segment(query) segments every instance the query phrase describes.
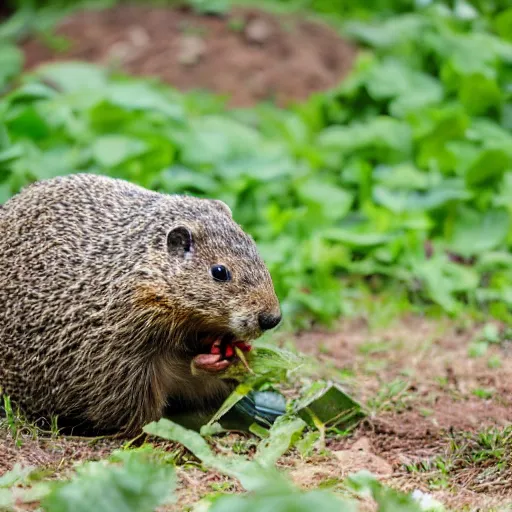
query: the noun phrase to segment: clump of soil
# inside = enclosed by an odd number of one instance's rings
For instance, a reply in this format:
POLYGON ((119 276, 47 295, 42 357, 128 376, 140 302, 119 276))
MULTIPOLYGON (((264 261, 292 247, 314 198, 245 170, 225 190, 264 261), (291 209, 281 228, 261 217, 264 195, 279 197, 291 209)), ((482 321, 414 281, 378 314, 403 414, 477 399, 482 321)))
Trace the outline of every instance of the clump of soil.
POLYGON ((345 41, 331 28, 319 23, 290 16, 280 18, 256 9, 234 9, 224 17, 200 15, 186 9, 156 7, 124 4, 100 11, 80 11, 66 18, 57 29, 57 34, 67 39, 70 44, 64 51, 54 51, 36 37, 26 41, 23 46, 26 56, 26 68, 31 69, 44 62, 75 59, 119 67, 125 72, 135 75, 157 77, 181 90, 202 89, 230 96, 230 106, 250 106, 260 101, 271 100, 282 106, 294 101, 302 101, 313 93, 335 87, 352 67, 356 51, 355 47, 345 41))

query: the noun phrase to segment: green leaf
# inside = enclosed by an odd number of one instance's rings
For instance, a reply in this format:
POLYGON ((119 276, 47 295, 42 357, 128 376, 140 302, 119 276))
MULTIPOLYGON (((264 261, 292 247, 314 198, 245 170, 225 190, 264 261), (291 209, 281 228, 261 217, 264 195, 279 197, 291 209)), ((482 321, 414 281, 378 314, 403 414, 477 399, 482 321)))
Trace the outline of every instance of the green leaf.
POLYGON ((109 464, 105 461, 93 462, 86 463, 78 468, 76 476, 68 482, 57 483, 48 496, 44 498, 42 503, 45 510, 50 510, 54 512, 84 512, 93 510, 99 512, 109 512, 113 510, 121 512, 151 512, 157 507, 170 501, 175 485, 175 475, 173 466, 145 460, 142 454, 125 453, 120 456, 122 465, 109 464))
POLYGON ((479 283, 479 277, 475 269, 470 268, 450 262, 444 254, 427 260, 412 261, 412 273, 416 278, 421 280, 425 287, 425 291, 426 295, 439 305, 446 311, 450 313, 455 313, 460 309, 460 305, 455 298, 455 293, 459 292, 473 292, 477 287, 479 283))
POLYGON ((7 125, 13 138, 14 136, 31 138, 37 141, 46 137, 50 134, 51 127, 40 111, 38 111, 34 106, 30 105, 25 108, 21 107, 14 109, 10 112, 7 121, 7 125))
MULTIPOLYGON (((419 149, 417 155, 417 165, 421 168, 437 168, 445 172, 453 171, 457 164, 458 160, 458 156, 451 151, 447 143, 452 140, 459 140, 464 138, 470 123, 470 119, 465 111, 455 107, 450 108, 432 109, 425 113, 417 113, 418 121, 418 125, 423 124, 423 127, 418 126, 417 143, 419 149)), ((412 122, 416 122, 415 118, 412 122)))
POLYGON ((188 2, 193 8, 197 13, 204 14, 223 14, 228 12, 231 4, 230 0, 188 0, 188 2))
POLYGON ((341 499, 332 493, 324 491, 313 491, 305 492, 294 489, 285 488, 271 491, 263 490, 249 496, 224 496, 214 502, 212 506, 208 509, 211 512, 286 512, 310 512, 314 510, 322 510, 322 512, 356 512, 357 508, 355 504, 341 499))
POLYGON ((408 212, 425 211, 436 209, 441 207, 452 201, 468 200, 472 196, 470 192, 464 189, 463 185, 457 180, 445 180, 444 182, 425 191, 413 192, 402 190, 390 190, 385 187, 378 186, 374 187, 373 196, 375 203, 383 206, 396 213, 408 212))
POLYGON ((83 62, 62 62, 60 63, 52 63, 41 66, 34 72, 35 76, 49 82, 63 92, 67 93, 79 91, 85 93, 93 89, 99 89, 107 85, 107 76, 106 71, 94 65, 83 62))
POLYGON ((401 44, 417 38, 428 24, 428 22, 426 18, 417 14, 411 14, 407 14, 394 16, 386 20, 375 23, 365 23, 357 21, 346 23, 344 27, 344 33, 368 45, 381 49, 386 49, 396 47, 401 44))
POLYGON ((501 12, 495 17, 494 21, 494 25, 498 34, 504 39, 509 40, 507 41, 512 42, 512 7, 508 8, 508 9, 501 12))
POLYGON ((370 233, 353 231, 339 228, 332 228, 322 232, 322 236, 327 240, 338 242, 354 247, 363 248, 371 247, 385 244, 396 238, 396 235, 385 233, 368 232, 370 233))
POLYGON ((13 145, 2 151, 0 151, 0 166, 10 163, 20 158, 23 154, 23 147, 19 144, 15 144, 17 145, 13 145))
POLYGON ((358 151, 366 151, 373 155, 388 155, 388 158, 399 155, 403 157, 409 155, 412 147, 411 132, 407 124, 389 117, 377 117, 367 122, 357 122, 345 127, 339 126, 330 127, 320 133, 317 143, 322 148, 336 151, 343 155, 358 151))
POLYGON ((183 119, 184 113, 184 109, 180 102, 179 98, 168 98, 149 84, 139 82, 129 83, 110 83, 105 89, 105 96, 112 105, 116 105, 127 110, 140 111, 148 111, 157 112, 164 115, 170 119, 179 121, 183 119))
POLYGON ((448 241, 447 246, 450 250, 458 254, 465 256, 477 255, 496 248, 505 241, 509 230, 510 222, 510 217, 508 211, 504 209, 499 209, 489 210, 482 213, 466 208, 459 211, 454 223, 452 235, 448 241))
POLYGON ((21 483, 25 482, 26 479, 34 469, 32 466, 24 467, 19 464, 15 464, 12 470, 8 471, 0 476, 0 488, 8 488, 21 483))
POLYGON ((0 90, 21 71, 24 59, 23 52, 15 46, 7 43, 0 42, 0 90))
POLYGON ((364 470, 349 476, 347 480, 348 485, 361 496, 372 496, 378 506, 379 512, 421 512, 423 509, 412 497, 396 490, 386 487, 382 484, 371 474, 368 471, 364 470))
POLYGON ((269 437, 260 442, 257 449, 254 460, 258 462, 264 467, 273 467, 281 456, 286 452, 306 427, 306 423, 301 419, 296 417, 280 416, 272 426, 269 433, 269 437))
POLYGON ((441 84, 431 76, 413 69, 409 65, 394 59, 386 59, 381 63, 374 66, 369 70, 366 86, 370 95, 376 100, 385 99, 393 100, 390 105, 390 113, 397 117, 404 117, 407 113, 417 109, 440 102, 443 96, 443 90, 441 84))
POLYGON ((182 157, 185 164, 191 165, 219 163, 229 159, 238 158, 250 154, 252 149, 259 146, 262 142, 258 132, 235 121, 217 116, 205 116, 199 121, 191 121, 191 130, 185 139, 182 148, 182 157))
MULTIPOLYGON (((208 422, 208 426, 210 426, 217 422, 253 389, 252 381, 244 382, 238 385, 233 391, 226 399, 216 412, 210 419, 208 422)), ((226 372, 225 378, 229 378, 231 374, 226 372)))
POLYGON ((268 486, 283 484, 286 480, 273 468, 264 468, 256 461, 252 461, 236 455, 226 456, 218 456, 214 454, 204 439, 196 432, 186 429, 181 426, 166 419, 162 419, 157 422, 150 423, 144 427, 144 431, 148 434, 181 443, 197 457, 201 460, 204 465, 217 470, 227 475, 238 479, 246 490, 255 490, 264 488, 268 486))
POLYGON ((502 90, 496 81, 481 74, 464 76, 461 81, 459 92, 459 98, 462 103, 470 114, 477 115, 485 114, 489 109, 493 108, 498 109, 503 101, 502 90))
POLYGON ((431 186, 435 186, 431 178, 431 174, 419 169, 409 162, 405 162, 392 166, 381 165, 374 169, 373 175, 375 182, 388 188, 397 189, 426 190, 431 186))
POLYGON ((318 428, 320 424, 325 426, 346 429, 354 426, 366 415, 362 406, 346 393, 338 384, 319 380, 306 387, 302 392, 300 397, 294 401, 292 408, 294 412, 307 422, 309 426, 318 428))
POLYGON ((106 135, 97 138, 92 147, 93 156, 97 163, 107 168, 118 166, 128 159, 142 154, 146 151, 147 147, 143 141, 130 137, 122 135, 106 135))
POLYGON ((477 74, 481 74, 489 78, 496 78, 496 72, 495 66, 502 59, 509 61, 512 57, 512 45, 508 45, 491 34, 476 31, 464 34, 454 32, 444 31, 443 35, 431 34, 425 43, 432 46, 434 50, 444 62, 442 73, 445 82, 455 81, 457 76, 465 76, 477 74))
POLYGON ((342 218, 349 212, 353 199, 351 194, 347 191, 338 186, 326 182, 322 182, 315 180, 308 180, 299 186, 297 192, 299 196, 304 203, 316 206, 322 213, 326 217, 334 219, 338 219, 342 218))
POLYGON ((465 173, 466 183, 472 187, 484 185, 491 181, 501 177, 505 171, 511 169, 512 163, 512 156, 503 150, 499 149, 487 149, 480 152, 474 160, 470 164, 465 173))

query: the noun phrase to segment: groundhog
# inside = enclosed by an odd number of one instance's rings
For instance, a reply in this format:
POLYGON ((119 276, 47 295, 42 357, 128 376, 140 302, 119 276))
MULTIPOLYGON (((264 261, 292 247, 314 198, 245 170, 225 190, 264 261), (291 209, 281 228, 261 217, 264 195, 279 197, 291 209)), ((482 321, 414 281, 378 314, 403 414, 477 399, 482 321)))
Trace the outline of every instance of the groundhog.
POLYGON ((233 219, 229 207, 221 201, 157 193, 121 180, 89 174, 77 174, 33 183, 0 207, 0 387, 30 419, 58 417, 58 425, 100 433, 136 434, 146 423, 159 419, 165 412, 214 409, 227 397, 234 384, 220 377, 235 359, 212 350, 212 343, 249 342, 280 323, 281 311, 271 278, 254 242, 233 219))

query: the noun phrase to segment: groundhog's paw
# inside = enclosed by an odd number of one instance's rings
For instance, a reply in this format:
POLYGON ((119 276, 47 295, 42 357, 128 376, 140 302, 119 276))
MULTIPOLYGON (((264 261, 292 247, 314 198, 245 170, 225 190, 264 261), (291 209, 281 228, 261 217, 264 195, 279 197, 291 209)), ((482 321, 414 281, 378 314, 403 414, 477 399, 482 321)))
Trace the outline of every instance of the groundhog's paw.
POLYGON ((227 369, 230 365, 231 361, 223 358, 221 354, 213 354, 200 354, 195 357, 192 361, 192 372, 195 373, 198 371, 203 371, 209 373, 218 373, 223 371, 227 369))

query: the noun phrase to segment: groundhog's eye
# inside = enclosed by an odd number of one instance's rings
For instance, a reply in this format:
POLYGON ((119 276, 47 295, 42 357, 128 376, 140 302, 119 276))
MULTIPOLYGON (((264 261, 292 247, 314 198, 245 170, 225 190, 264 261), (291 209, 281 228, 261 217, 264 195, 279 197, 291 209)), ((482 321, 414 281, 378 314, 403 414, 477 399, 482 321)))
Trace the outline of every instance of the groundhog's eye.
POLYGON ((231 279, 231 275, 229 271, 225 266, 221 265, 215 265, 211 267, 210 271, 213 278, 218 281, 228 281, 231 279))

